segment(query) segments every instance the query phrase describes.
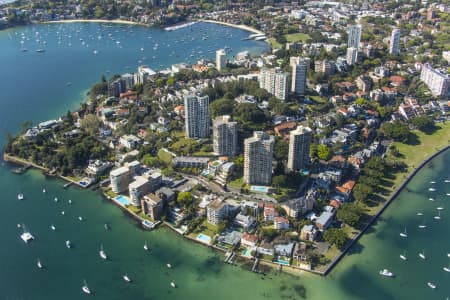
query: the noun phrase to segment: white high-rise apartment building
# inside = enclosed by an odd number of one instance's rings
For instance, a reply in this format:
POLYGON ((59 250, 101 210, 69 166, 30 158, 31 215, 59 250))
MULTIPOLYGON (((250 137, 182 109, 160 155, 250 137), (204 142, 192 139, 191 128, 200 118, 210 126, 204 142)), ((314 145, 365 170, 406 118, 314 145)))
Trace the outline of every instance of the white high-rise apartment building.
POLYGON ((269 93, 282 100, 286 100, 287 96, 288 77, 287 73, 283 72, 278 68, 273 69, 261 69, 259 76, 259 86, 269 92, 269 93))
POLYGON ((184 96, 185 116, 185 127, 186 137, 191 138, 206 138, 210 136, 210 126, 209 103, 209 96, 190 95, 184 96))
POLYGON ((361 25, 352 25, 348 27, 348 47, 350 48, 354 48, 359 49, 360 44, 361 34, 362 29, 361 25))
POLYGON ((436 97, 447 97, 449 92, 450 84, 450 79, 448 74, 444 70, 440 70, 434 69, 428 64, 424 64, 422 67, 420 79, 426 84, 431 91, 432 95, 436 97))
POLYGON ((226 53, 224 49, 221 49, 216 51, 216 68, 218 71, 222 71, 226 66, 226 53))
POLYGON ((289 170, 294 171, 301 170, 305 168, 309 164, 310 158, 310 146, 312 131, 309 127, 299 126, 298 125, 297 129, 290 132, 289 146, 288 159, 288 164, 287 166, 289 170))
POLYGON ((306 61, 300 58, 296 61, 293 61, 293 64, 291 64, 292 70, 292 80, 291 91, 298 94, 303 95, 305 94, 306 89, 306 85, 307 71, 308 65, 306 61))
POLYGON ((400 29, 398 28, 394 28, 392 31, 390 39, 389 52, 391 54, 395 54, 395 55, 400 53, 400 29))
POLYGON ((353 47, 348 47, 347 50, 346 61, 348 65, 352 65, 356 63, 357 59, 358 49, 353 47))
POLYGON ((232 157, 236 155, 237 141, 237 122, 230 121, 230 116, 224 115, 225 116, 220 116, 213 120, 213 150, 216 155, 224 156, 228 156, 232 157))
POLYGON ((270 185, 272 177, 272 164, 274 141, 275 141, 274 137, 267 134, 261 131, 255 131, 253 136, 244 140, 244 181, 249 184, 264 185, 270 185))

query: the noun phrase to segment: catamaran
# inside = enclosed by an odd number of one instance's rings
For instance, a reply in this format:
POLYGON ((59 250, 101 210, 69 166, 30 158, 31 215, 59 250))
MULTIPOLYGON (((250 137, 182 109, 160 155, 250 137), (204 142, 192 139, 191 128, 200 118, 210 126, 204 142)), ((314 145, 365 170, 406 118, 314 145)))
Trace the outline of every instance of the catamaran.
POLYGON ((87 285, 86 280, 83 280, 83 282, 82 291, 87 294, 91 294, 91 291, 87 285))
POLYGON ((109 259, 108 258, 104 250, 103 251, 103 247, 101 244, 101 251, 100 249, 99 254, 101 258, 107 260, 105 259, 109 259))
POLYGON ((407 231, 405 226, 404 232, 402 232, 401 231, 400 236, 406 238, 408 237, 407 231))

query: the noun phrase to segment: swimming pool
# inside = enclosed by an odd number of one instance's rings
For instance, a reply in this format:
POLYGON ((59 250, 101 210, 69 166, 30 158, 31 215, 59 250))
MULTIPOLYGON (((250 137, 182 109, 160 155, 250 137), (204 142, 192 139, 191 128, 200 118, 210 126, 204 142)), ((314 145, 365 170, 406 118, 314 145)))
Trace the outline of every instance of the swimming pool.
POLYGON ((208 236, 203 234, 199 234, 196 239, 204 243, 210 244, 211 240, 212 239, 208 236))
POLYGON ((130 204, 129 202, 124 196, 120 195, 116 197, 115 200, 119 202, 121 204, 125 206, 125 205, 129 205, 130 204))
POLYGON ((247 248, 243 251, 242 255, 247 257, 251 257, 252 256, 251 254, 252 250, 249 248, 247 248))
POLYGON ((263 186, 251 186, 250 190, 253 191, 267 193, 269 191, 269 187, 263 186))
POLYGON ((289 265, 289 261, 282 260, 278 259, 277 258, 274 262, 284 265, 289 265))

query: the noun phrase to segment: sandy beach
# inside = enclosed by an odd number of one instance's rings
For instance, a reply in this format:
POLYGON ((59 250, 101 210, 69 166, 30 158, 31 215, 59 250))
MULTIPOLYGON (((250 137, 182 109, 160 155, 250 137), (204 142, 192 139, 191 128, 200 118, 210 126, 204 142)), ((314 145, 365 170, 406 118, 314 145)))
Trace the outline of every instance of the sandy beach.
POLYGON ((248 31, 258 34, 265 34, 265 33, 261 31, 251 27, 244 25, 238 25, 224 22, 212 20, 202 19, 201 22, 205 22, 219 24, 221 25, 233 27, 248 31))

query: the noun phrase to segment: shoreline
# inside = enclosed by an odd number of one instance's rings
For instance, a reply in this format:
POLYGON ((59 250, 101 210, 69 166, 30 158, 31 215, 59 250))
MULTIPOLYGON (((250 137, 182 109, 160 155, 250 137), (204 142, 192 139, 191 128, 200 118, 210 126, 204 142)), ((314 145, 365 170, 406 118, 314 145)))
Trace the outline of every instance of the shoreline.
POLYGON ((148 25, 143 23, 131 21, 117 19, 113 20, 95 19, 73 19, 69 20, 58 20, 52 21, 36 22, 39 24, 48 24, 69 23, 110 23, 114 24, 131 25, 147 26, 148 28, 148 25))
POLYGON ((265 33, 259 30, 249 26, 245 25, 240 25, 224 22, 214 20, 204 19, 200 19, 199 22, 211 23, 236 28, 247 31, 252 32, 256 34, 264 34, 265 36, 265 33))

